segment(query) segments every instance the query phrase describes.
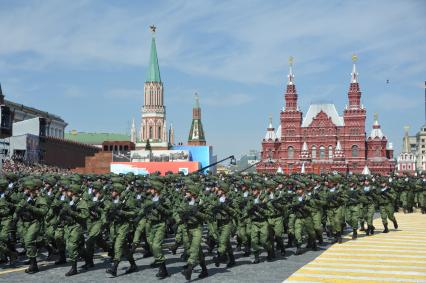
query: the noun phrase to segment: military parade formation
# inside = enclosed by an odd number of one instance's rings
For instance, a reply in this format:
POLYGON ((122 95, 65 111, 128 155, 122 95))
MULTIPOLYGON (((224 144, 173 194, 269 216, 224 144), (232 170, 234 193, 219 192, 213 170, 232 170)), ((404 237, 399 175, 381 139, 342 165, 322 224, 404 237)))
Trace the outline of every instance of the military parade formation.
POLYGON ((199 278, 207 278, 206 256, 212 256, 215 266, 225 265, 228 269, 236 264, 234 251, 242 251, 244 257, 252 257, 253 265, 262 261, 261 255, 265 252, 267 262, 286 257, 286 248, 296 247, 295 255, 300 255, 307 249, 318 250, 325 237, 335 243, 343 243, 342 235, 349 231, 354 241, 358 238, 358 231, 363 231, 368 236, 374 235, 376 229, 373 225, 374 214, 379 212, 383 225, 383 233, 389 233, 388 220, 396 230, 399 224, 393 213, 401 209, 405 213, 412 213, 415 208, 426 214, 426 176, 378 176, 323 174, 296 174, 290 175, 246 174, 218 175, 190 174, 142 175, 124 174, 88 175, 53 173, 30 174, 26 173, 7 173, 0 180, 0 259, 3 267, 13 267, 19 256, 27 258, 29 266, 24 272, 31 274, 38 272, 37 255, 45 250, 50 261, 56 259, 54 265, 63 265, 68 263, 72 266, 65 276, 78 274, 77 261, 84 261, 82 269, 89 270, 95 266, 94 257, 98 251, 107 252, 112 264, 105 272, 115 278, 121 260, 125 258, 131 263, 125 274, 139 271, 133 255, 138 252, 143 252, 143 257, 153 257, 151 268, 158 268, 157 278, 162 279, 169 276, 166 265, 165 249, 176 255, 179 248, 183 250, 181 257, 185 264, 181 273, 190 281, 195 266, 200 266, 199 278), (165 238, 174 238, 173 245, 164 246, 165 238))

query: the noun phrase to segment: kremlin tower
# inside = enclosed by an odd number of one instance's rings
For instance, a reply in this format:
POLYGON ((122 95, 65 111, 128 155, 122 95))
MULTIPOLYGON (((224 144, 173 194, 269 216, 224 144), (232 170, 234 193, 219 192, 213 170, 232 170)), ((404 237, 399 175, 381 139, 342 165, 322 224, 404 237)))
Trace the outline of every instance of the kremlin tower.
POLYGON ((195 93, 195 103, 192 111, 193 115, 191 127, 189 134, 188 141, 188 145, 194 146, 202 146, 206 145, 206 141, 202 124, 201 117, 201 109, 199 101, 199 97, 197 93, 195 93))
POLYGON ((144 84, 144 104, 142 108, 142 117, 140 133, 140 138, 141 142, 136 144, 136 147, 140 149, 145 147, 148 139, 152 149, 169 149, 169 140, 170 134, 167 133, 166 120, 166 109, 164 105, 164 91, 161 79, 156 47, 155 36, 156 27, 151 25, 152 37, 150 55, 149 67, 145 83, 144 84))

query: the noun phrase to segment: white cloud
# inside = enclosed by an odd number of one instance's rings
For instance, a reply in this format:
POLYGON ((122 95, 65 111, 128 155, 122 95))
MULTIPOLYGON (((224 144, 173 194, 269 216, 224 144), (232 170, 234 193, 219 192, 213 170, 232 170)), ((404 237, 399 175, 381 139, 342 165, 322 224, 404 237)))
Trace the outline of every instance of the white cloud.
POLYGON ((71 1, 66 3, 54 1, 42 1, 3 10, 0 14, 0 31, 4 44, 0 45, 0 53, 5 56, 30 52, 36 55, 18 64, 9 63, 10 66, 28 68, 44 68, 51 64, 63 62, 75 68, 105 68, 105 64, 112 68, 118 65, 145 65, 148 58, 150 35, 146 27, 153 22, 159 25, 157 38, 161 64, 187 73, 205 76, 212 76, 232 81, 273 84, 283 80, 289 55, 295 56, 299 75, 318 73, 333 68, 338 60, 348 61, 348 70, 350 52, 361 52, 360 61, 374 73, 380 73, 388 69, 390 65, 405 64, 407 76, 425 71, 425 60, 421 55, 426 48, 425 20, 420 11, 426 5, 421 2, 364 1, 336 3, 327 1, 285 3, 281 2, 247 1, 220 2, 214 1, 171 1, 161 2, 155 7, 129 7, 109 4, 97 5, 90 1, 71 1), (371 61, 364 60, 371 55, 371 61))

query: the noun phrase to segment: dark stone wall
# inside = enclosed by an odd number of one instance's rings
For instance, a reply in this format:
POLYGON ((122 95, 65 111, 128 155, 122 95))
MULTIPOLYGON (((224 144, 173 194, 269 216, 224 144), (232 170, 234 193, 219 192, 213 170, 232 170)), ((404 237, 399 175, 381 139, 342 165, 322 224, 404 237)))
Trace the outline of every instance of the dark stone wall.
POLYGON ((85 158, 94 155, 102 149, 93 146, 71 141, 57 138, 53 137, 40 137, 40 147, 41 163, 52 166, 56 166, 62 168, 70 169, 78 167, 85 167, 85 158))

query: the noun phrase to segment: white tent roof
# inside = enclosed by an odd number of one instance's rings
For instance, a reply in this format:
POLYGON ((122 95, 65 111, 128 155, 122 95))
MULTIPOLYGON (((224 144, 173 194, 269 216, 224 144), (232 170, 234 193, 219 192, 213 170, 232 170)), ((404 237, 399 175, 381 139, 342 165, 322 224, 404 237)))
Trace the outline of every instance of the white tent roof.
POLYGON ((370 175, 371 173, 367 165, 366 164, 362 172, 363 175, 370 175))
POLYGON ((312 122, 315 117, 322 111, 328 116, 330 117, 333 123, 337 126, 344 126, 344 122, 343 117, 339 116, 339 115, 334 104, 311 104, 305 117, 302 123, 302 127, 308 127, 312 122))
POLYGON ((282 138, 281 137, 281 129, 282 129, 280 124, 275 134, 278 139, 282 138))
POLYGON ((268 124, 268 129, 267 131, 264 139, 267 140, 271 139, 274 140, 276 139, 276 137, 273 126, 272 127, 272 122, 271 120, 273 119, 270 119, 269 126, 268 124))
POLYGON ((385 136, 384 135, 382 131, 378 122, 377 118, 376 117, 373 126, 373 128, 370 134, 370 137, 373 139, 377 137, 381 139, 385 136))

